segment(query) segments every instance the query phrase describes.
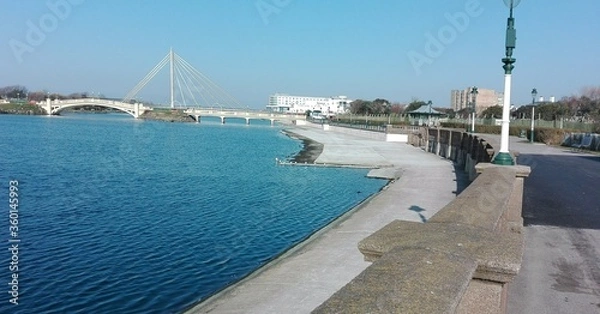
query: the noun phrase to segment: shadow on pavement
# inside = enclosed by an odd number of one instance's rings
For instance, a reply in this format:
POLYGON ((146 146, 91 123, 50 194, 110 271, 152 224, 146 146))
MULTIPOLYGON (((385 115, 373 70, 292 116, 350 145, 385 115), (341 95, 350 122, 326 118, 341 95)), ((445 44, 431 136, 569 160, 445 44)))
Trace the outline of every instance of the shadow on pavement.
POLYGON ((415 205, 412 205, 409 209, 410 211, 414 211, 414 212, 418 213, 418 214, 420 218, 423 223, 427 222, 427 218, 423 215, 420 213, 427 210, 415 205))
POLYGON ((469 186, 470 182, 468 174, 464 171, 463 167, 459 166, 456 162, 453 165, 456 178, 455 180, 456 184, 456 189, 453 193, 457 195, 458 195, 465 189, 469 186))

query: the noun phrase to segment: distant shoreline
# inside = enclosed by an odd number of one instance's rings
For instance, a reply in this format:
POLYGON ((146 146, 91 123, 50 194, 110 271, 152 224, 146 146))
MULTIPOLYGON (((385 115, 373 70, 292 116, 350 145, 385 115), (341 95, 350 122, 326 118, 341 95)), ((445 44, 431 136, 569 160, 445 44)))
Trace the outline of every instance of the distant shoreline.
POLYGON ((293 139, 297 139, 301 140, 303 144, 303 148, 291 159, 291 162, 302 164, 306 163, 309 164, 313 164, 320 155, 322 153, 324 145, 323 144, 306 137, 285 129, 281 131, 287 136, 293 139))

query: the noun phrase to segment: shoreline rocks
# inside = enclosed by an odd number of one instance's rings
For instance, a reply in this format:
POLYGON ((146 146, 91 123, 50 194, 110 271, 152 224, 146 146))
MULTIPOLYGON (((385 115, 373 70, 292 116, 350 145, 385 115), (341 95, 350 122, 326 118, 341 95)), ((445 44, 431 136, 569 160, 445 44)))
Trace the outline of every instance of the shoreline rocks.
POLYGON ((323 150, 324 145, 323 144, 288 130, 283 130, 282 132, 291 138, 301 140, 303 144, 303 148, 293 157, 292 157, 291 161, 300 164, 305 164, 303 163, 311 164, 315 163, 316 159, 319 157, 323 150))

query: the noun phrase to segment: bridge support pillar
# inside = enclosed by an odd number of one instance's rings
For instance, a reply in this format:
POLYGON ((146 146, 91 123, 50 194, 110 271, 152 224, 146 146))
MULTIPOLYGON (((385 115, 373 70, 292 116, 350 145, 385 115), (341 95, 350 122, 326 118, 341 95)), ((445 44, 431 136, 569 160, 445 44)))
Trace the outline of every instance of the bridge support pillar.
POLYGON ((196 123, 200 123, 201 121, 201 116, 199 115, 195 115, 196 121, 196 123))
POLYGON ((49 97, 47 98, 46 99, 45 110, 47 111, 47 115, 52 115, 52 110, 51 101, 49 97))
POLYGON ((139 116, 139 108, 140 104, 136 102, 135 104, 134 102, 134 117, 136 120, 139 116))
POLYGON ((219 117, 221 118, 221 124, 225 124, 225 117, 223 116, 219 117))
POLYGON ((250 123, 250 118, 245 118, 246 120, 246 125, 249 125, 250 123))

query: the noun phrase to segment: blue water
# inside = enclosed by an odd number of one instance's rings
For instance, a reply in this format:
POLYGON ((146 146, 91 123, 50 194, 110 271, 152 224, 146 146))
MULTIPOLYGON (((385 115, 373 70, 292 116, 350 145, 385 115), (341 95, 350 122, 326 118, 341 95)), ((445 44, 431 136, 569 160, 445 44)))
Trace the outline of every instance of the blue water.
POLYGON ((75 114, 60 117, 0 116, 0 214, 0 243, 5 243, 0 254, 0 313, 167 313, 178 312, 243 277, 283 252, 381 188, 386 182, 365 178, 366 170, 276 166, 275 159, 292 156, 301 149, 301 142, 287 137, 266 122, 246 126, 234 120, 223 126, 208 119, 201 124, 192 124, 139 121, 122 114, 75 114), (19 196, 18 305, 9 304, 11 284, 9 230, 9 180, 18 180, 19 196))

